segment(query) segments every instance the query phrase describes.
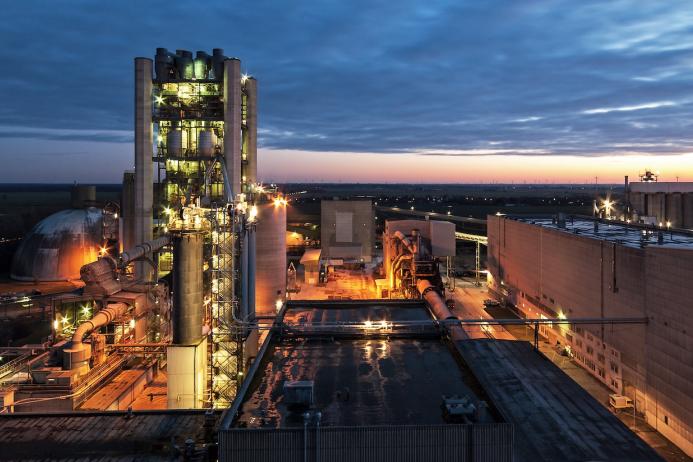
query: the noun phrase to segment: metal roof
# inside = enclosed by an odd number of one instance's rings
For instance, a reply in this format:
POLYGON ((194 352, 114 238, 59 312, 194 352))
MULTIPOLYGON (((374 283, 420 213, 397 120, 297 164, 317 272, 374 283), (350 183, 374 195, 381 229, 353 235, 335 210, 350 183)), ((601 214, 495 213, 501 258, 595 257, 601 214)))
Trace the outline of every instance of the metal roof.
POLYGON ((538 461, 656 461, 661 459, 649 446, 559 368, 524 341, 476 339, 459 341, 455 344, 465 362, 472 370, 493 403, 515 427, 516 459, 538 461))
MULTIPOLYGON (((245 395, 241 392, 238 417, 232 426, 255 428, 276 428, 299 427, 303 425, 302 413, 289 408, 285 402, 283 386, 286 381, 314 381, 314 407, 322 412, 321 426, 414 425, 445 424, 441 405, 443 395, 468 396, 476 401, 485 399, 482 391, 469 370, 459 366, 457 353, 434 329, 407 335, 381 335, 377 328, 379 322, 432 320, 423 302, 387 300, 332 303, 292 301, 283 318, 283 333, 272 338, 266 352, 259 358, 260 364, 245 395), (292 325, 373 321, 373 330, 364 327, 363 331, 344 335, 313 333, 296 335, 288 326, 292 325)), ((495 421, 500 416, 490 413, 487 421, 495 421)))
POLYGON ((219 413, 212 413, 208 422, 204 410, 194 410, 168 411, 103 412, 48 414, 0 414, 0 460, 55 460, 162 461, 177 460, 185 449, 185 441, 190 438, 196 445, 195 452, 199 452, 201 445, 208 439, 214 436, 213 428, 219 417, 219 413), (213 426, 207 436, 205 422, 213 426))
POLYGON ((27 281, 54 281, 78 279, 81 266, 97 259, 99 247, 102 243, 102 213, 100 209, 90 207, 83 209, 71 209, 58 212, 40 221, 23 239, 13 258, 11 273, 12 279, 27 281))
POLYGON ((585 218, 569 217, 565 218, 565 227, 559 227, 556 218, 540 217, 511 217, 515 220, 584 237, 606 241, 629 247, 640 248, 646 246, 651 246, 663 248, 676 248, 693 249, 693 233, 678 232, 664 228, 650 228, 640 225, 633 225, 619 221, 601 220, 594 220, 585 218), (657 243, 660 232, 662 236, 662 244, 657 243))

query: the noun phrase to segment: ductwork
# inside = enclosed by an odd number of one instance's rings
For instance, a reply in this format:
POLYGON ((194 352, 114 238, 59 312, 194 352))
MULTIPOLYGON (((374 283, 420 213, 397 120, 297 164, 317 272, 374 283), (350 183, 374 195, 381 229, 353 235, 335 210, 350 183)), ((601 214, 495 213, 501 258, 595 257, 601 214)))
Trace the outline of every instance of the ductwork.
MULTIPOLYGON (((437 319, 440 320, 457 319, 457 317, 452 314, 447 307, 444 300, 432 284, 428 280, 422 279, 417 282, 417 288, 430 307, 437 319)), ((446 326, 450 336, 453 341, 459 340, 468 339, 469 337, 462 327, 459 325, 446 326)))
POLYGON ((445 303, 445 302, 432 284, 427 279, 420 279, 417 283, 417 288, 430 307, 437 319, 442 320, 451 319, 456 319, 456 317, 450 312, 445 303))
POLYGON ((111 303, 106 308, 101 310, 91 319, 82 323, 75 331, 72 338, 72 345, 74 349, 81 346, 84 337, 89 333, 109 323, 118 317, 124 315, 128 308, 128 305, 124 303, 111 303))
POLYGON ((166 245, 170 243, 170 237, 166 235, 138 245, 133 248, 121 253, 118 266, 120 268, 126 267, 130 263, 143 257, 150 253, 158 251, 166 245))
POLYGON ((91 348, 83 343, 83 339, 87 335, 103 326, 107 325, 115 319, 127 313, 128 305, 124 303, 111 303, 105 308, 99 311, 95 316, 79 325, 75 331, 71 341, 70 348, 64 350, 63 363, 63 368, 67 370, 80 370, 80 372, 85 372, 89 370, 89 361, 91 357, 91 348))
POLYGON ((415 246, 408 237, 406 237, 401 231, 397 231, 392 235, 396 238, 400 240, 403 245, 411 254, 415 255, 417 252, 417 250, 415 246))
POLYGON ((92 263, 83 266, 80 270, 80 275, 85 284, 85 294, 91 295, 108 296, 112 295, 122 290, 121 285, 117 278, 116 270, 124 268, 134 261, 142 258, 161 249, 170 242, 170 236, 162 236, 134 247, 122 253, 118 261, 106 256, 92 263))

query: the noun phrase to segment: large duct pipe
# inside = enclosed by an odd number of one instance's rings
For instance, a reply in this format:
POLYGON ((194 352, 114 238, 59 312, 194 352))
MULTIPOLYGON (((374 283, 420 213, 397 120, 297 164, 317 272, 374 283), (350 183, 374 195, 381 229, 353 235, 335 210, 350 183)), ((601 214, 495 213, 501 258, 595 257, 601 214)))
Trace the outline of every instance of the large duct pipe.
POLYGON ((452 319, 457 319, 449 310, 446 305, 445 302, 432 284, 428 280, 420 279, 417 283, 417 288, 430 307, 437 319, 441 320, 452 319))
POLYGON ((160 237, 135 246, 135 247, 121 253, 120 258, 119 267, 123 267, 134 261, 143 257, 150 253, 158 251, 170 242, 170 237, 166 235, 160 237))
POLYGON ((89 370, 89 361, 91 357, 91 348, 82 343, 85 336, 123 315, 127 312, 128 305, 124 303, 111 303, 105 308, 101 310, 89 320, 79 325, 72 336, 70 348, 63 350, 63 368, 67 370, 74 370, 78 369, 84 371, 89 370))
POLYGON ((125 314, 129 305, 119 302, 117 303, 111 303, 105 308, 99 311, 95 316, 79 325, 72 337, 72 348, 81 348, 84 337, 95 330, 111 322, 117 318, 125 314))
POLYGON ((172 318, 173 344, 180 345, 190 345, 197 344, 202 336, 203 320, 204 316, 203 297, 203 245, 204 235, 199 232, 184 231, 173 234, 173 313, 172 318))
MULTIPOLYGON (((437 319, 439 320, 458 319, 448 309, 443 299, 432 284, 428 280, 422 279, 417 282, 417 288, 430 307, 437 319)), ((446 326, 450 336, 453 341, 459 340, 468 339, 469 337, 462 327, 459 325, 446 326)))

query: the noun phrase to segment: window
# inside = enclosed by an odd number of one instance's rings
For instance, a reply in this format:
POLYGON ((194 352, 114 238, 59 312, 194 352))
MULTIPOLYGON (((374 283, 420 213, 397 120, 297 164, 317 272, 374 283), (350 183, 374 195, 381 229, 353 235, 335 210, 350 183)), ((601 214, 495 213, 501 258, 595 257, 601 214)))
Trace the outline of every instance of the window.
POLYGON ((610 368, 614 373, 618 373, 619 372, 619 368, 617 364, 613 362, 610 362, 610 368))
POLYGON ((669 423, 668 415, 667 417, 665 414, 664 419, 665 426, 666 425, 670 424, 669 423))
POLYGON ((593 350, 592 346, 587 346, 587 349, 586 350, 589 355, 592 355, 594 351, 593 350))
POLYGON ((605 356, 603 354, 599 353, 597 356, 597 358, 600 363, 604 363, 605 361, 605 356))

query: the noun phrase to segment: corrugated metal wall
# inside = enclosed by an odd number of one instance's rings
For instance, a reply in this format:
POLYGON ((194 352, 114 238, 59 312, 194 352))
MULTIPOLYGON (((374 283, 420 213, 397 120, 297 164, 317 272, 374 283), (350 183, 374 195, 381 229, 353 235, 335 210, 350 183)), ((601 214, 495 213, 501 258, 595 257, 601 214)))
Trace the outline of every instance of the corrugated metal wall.
POLYGON ((303 428, 277 429, 233 429, 219 431, 219 460, 238 462, 401 462, 417 461, 494 462, 512 461, 513 439, 513 426, 507 423, 463 425, 348 427, 324 427, 318 431, 310 427, 305 435, 303 428))

